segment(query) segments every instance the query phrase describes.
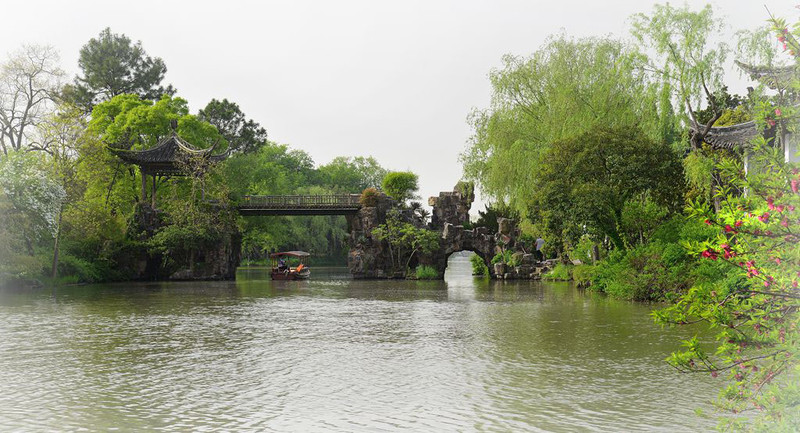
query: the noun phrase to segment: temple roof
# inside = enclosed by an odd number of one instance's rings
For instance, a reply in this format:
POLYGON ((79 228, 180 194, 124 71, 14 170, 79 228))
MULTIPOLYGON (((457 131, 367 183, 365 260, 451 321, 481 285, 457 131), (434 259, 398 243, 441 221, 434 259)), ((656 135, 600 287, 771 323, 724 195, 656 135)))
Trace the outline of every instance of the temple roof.
POLYGON ((777 66, 773 67, 755 66, 738 61, 734 63, 749 75, 751 79, 758 81, 774 90, 780 85, 785 88, 794 79, 798 77, 798 71, 796 66, 777 66))
POLYGON ((123 161, 140 166, 144 170, 150 172, 156 172, 160 174, 180 174, 181 170, 176 164, 182 156, 190 156, 204 158, 211 162, 218 162, 227 158, 229 152, 217 155, 212 154, 217 145, 204 149, 198 149, 178 136, 174 129, 171 134, 161 140, 153 148, 138 151, 109 147, 111 151, 123 161))

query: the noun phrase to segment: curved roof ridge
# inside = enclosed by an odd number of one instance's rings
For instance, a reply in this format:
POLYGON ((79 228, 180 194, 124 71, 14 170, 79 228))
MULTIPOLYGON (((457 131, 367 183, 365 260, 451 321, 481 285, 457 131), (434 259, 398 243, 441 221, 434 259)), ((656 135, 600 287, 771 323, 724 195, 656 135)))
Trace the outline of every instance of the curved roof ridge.
POLYGON ((735 59, 734 63, 750 76, 750 78, 760 82, 772 89, 776 89, 779 83, 787 84, 793 79, 798 77, 798 65, 793 65, 757 66, 748 64, 735 59))

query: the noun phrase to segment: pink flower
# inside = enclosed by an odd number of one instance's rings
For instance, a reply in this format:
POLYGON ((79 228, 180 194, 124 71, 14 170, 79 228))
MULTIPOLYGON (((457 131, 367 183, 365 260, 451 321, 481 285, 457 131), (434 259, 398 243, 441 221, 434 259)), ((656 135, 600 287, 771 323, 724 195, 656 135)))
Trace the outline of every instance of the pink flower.
POLYGON ((759 221, 760 221, 763 223, 768 223, 770 216, 771 215, 767 212, 765 212, 760 216, 758 217, 759 221))
POLYGON ((798 179, 793 179, 791 182, 791 188, 794 193, 798 193, 798 188, 800 184, 800 181, 796 180, 798 179))
POLYGON ((775 114, 776 116, 780 116, 782 115, 782 111, 778 108, 775 109, 775 114))
POLYGON ((704 222, 705 224, 710 226, 711 224, 712 226, 712 222, 708 219, 705 219, 704 222))
POLYGON ((743 224, 741 220, 737 220, 734 224, 734 227, 738 228, 739 227, 743 224))
POLYGON ((789 222, 787 221, 789 220, 784 218, 780 223, 783 227, 788 228, 789 222))
POLYGON ((708 258, 712 260, 717 260, 717 256, 716 252, 712 249, 707 249, 701 253, 701 257, 708 258))
POLYGON ((727 232, 732 232, 734 231, 733 227, 729 226, 731 225, 726 224, 724 229, 726 233, 727 232))

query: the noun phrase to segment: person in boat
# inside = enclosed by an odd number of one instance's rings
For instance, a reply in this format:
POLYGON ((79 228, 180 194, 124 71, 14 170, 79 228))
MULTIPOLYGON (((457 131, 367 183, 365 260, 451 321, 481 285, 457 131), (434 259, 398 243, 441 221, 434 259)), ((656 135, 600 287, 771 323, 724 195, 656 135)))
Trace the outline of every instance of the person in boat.
POLYGON ((281 271, 287 270, 287 267, 285 259, 282 256, 279 260, 278 266, 278 270, 281 271))

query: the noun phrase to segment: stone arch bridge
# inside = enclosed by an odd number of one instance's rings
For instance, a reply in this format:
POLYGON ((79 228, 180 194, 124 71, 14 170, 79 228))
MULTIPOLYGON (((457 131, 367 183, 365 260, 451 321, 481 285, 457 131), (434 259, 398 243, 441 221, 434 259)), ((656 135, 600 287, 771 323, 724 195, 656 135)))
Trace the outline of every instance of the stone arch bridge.
MULTIPOLYGON (((236 208, 242 216, 277 215, 344 215, 348 222, 350 251, 348 255, 348 267, 354 278, 388 278, 405 276, 392 272, 392 262, 387 244, 373 236, 373 229, 386 222, 389 210, 400 207, 398 203, 385 195, 379 195, 373 206, 363 206, 360 200, 360 194, 341 194, 337 195, 243 196, 236 208)), ((472 251, 482 258, 488 266, 493 277, 508 278, 528 278, 538 273, 531 255, 523 255, 522 265, 512 270, 491 266, 490 261, 499 249, 514 249, 519 233, 511 220, 501 219, 499 233, 490 233, 486 227, 465 230, 464 226, 469 220, 469 213, 474 197, 472 186, 459 181, 453 191, 445 192, 429 199, 429 204, 432 208, 431 220, 425 228, 437 231, 441 234, 438 249, 430 254, 422 255, 414 260, 414 265, 430 265, 443 275, 449 256, 457 251, 472 251)))

